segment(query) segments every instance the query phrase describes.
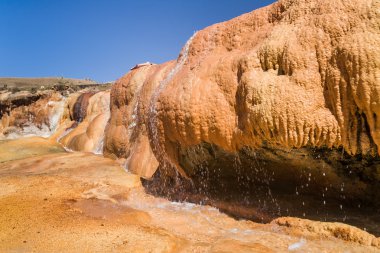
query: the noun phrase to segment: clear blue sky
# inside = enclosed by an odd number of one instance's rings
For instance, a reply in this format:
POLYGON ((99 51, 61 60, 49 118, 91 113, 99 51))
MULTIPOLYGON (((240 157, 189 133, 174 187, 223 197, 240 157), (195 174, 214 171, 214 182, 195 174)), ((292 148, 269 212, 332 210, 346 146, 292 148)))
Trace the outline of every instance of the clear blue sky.
POLYGON ((27 77, 60 76, 78 78, 90 78, 102 82, 117 79, 128 71, 130 67, 138 63, 148 61, 160 63, 176 58, 181 48, 194 31, 202 29, 212 24, 224 21, 274 2, 273 0, 125 0, 0 0, 0 76, 27 77))

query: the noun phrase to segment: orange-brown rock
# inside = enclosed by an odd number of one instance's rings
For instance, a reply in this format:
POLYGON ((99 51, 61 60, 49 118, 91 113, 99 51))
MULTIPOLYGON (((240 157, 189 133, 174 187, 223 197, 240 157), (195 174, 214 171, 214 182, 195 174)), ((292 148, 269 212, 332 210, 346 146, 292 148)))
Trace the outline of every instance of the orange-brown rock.
POLYGON ((31 94, 27 92, 20 92, 10 96, 6 101, 0 101, 2 105, 9 103, 8 109, 1 116, 0 133, 2 138, 13 138, 24 135, 37 134, 47 137, 55 131, 58 125, 62 111, 64 99, 59 93, 50 91, 35 94, 31 94))
POLYGON ((5 112, 2 114, 0 127, 1 139, 12 139, 20 137, 33 136, 40 136, 54 140, 59 140, 62 145, 71 150, 102 153, 103 147, 104 131, 110 115, 110 91, 104 91, 98 92, 93 90, 89 91, 84 90, 80 92, 74 93, 66 97, 57 92, 49 91, 35 94, 31 94, 27 92, 22 92, 14 94, 4 94, 0 99, 0 105, 5 105, 5 112))
POLYGON ((111 118, 106 130, 105 147, 104 152, 105 156, 124 158, 126 159, 126 165, 130 171, 138 174, 144 177, 150 178, 156 170, 158 166, 158 162, 152 151, 147 132, 149 126, 151 103, 151 98, 153 94, 170 70, 174 66, 174 62, 170 62, 162 65, 155 65, 143 66, 131 72, 116 82, 111 91, 111 118))
POLYGON ((91 92, 87 92, 75 95, 68 101, 64 118, 62 123, 60 133, 61 137, 58 141, 70 150, 80 151, 102 153, 103 147, 104 131, 110 115, 110 111, 109 107, 110 103, 110 94, 109 90, 104 92, 99 92, 95 93, 91 92), (62 128, 66 128, 66 133, 62 133, 62 128))
MULTIPOLYGON (((264 209, 281 195, 299 194, 308 199, 293 207, 293 211, 302 216, 304 206, 315 206, 316 213, 325 212, 325 203, 336 203, 336 208, 348 204, 360 209, 361 202, 379 207, 380 171, 378 118, 380 98, 379 77, 380 61, 379 2, 369 0, 329 1, 281 0, 269 6, 199 31, 186 44, 176 62, 169 62, 162 65, 144 66, 133 70, 118 81, 111 91, 111 120, 107 128, 105 154, 126 159, 130 170, 147 178, 153 175, 158 165, 159 172, 157 177, 178 186, 177 173, 191 180, 190 186, 208 194, 222 194, 244 199, 251 195, 253 204, 257 193, 265 198, 260 204, 264 209)), ((273 203, 276 214, 278 207, 273 203)))
POLYGON ((282 217, 273 221, 272 223, 284 227, 287 232, 293 234, 297 234, 313 238, 329 238, 333 237, 347 241, 356 242, 360 244, 368 246, 372 246, 380 248, 380 239, 364 231, 354 227, 344 224, 340 223, 322 222, 317 222, 309 220, 290 217, 282 217))
POLYGON ((351 154, 375 154, 380 141, 378 137, 379 90, 378 81, 380 57, 379 6, 378 1, 296 1, 284 0, 267 7, 241 16, 232 20, 209 27, 197 33, 189 45, 188 56, 180 70, 173 76, 159 96, 157 104, 159 123, 160 140, 172 159, 176 160, 173 146, 192 146, 205 142, 214 144, 228 151, 236 151, 245 146, 260 147, 264 141, 273 146, 296 148, 308 146, 319 147, 343 147, 351 154))
MULTIPOLYGON (((281 0, 275 4, 199 31, 186 44, 177 60, 160 65, 142 64, 116 82, 111 92, 73 94, 67 99, 59 129, 53 137, 72 150, 99 152, 104 132, 104 155, 122 160, 130 171, 150 180, 142 180, 148 192, 168 195, 174 199, 213 205, 233 215, 266 222, 278 216, 295 216, 328 221, 343 221, 379 235, 380 179, 379 120, 380 2, 371 0, 324 1, 310 0, 281 0), (183 186, 190 187, 192 191, 183 191, 183 186)), ((0 233, 0 249, 7 251, 32 251, 81 250, 103 251, 155 251, 182 252, 208 251, 213 252, 244 251, 275 252, 289 250, 319 252, 331 252, 351 250, 359 252, 376 252, 379 248, 379 238, 348 225, 337 223, 325 223, 295 218, 280 218, 267 225, 235 220, 210 207, 184 203, 173 203, 146 194, 139 184, 139 178, 127 174, 112 160, 86 153, 64 153, 60 147, 50 142, 35 151, 33 142, 43 146, 44 139, 16 142, 1 142, 0 182, 2 186, 0 193, 0 223, 4 228, 0 233), (37 234, 45 230, 53 236, 41 238, 37 234), (18 153, 20 145, 33 149, 18 153), (12 240, 22 236, 25 247, 20 247, 21 241, 12 240), (71 187, 62 191, 62 182, 71 187), (110 226, 105 232, 102 227, 110 226)), ((17 108, 2 118, 2 126, 25 126, 25 115, 35 115, 32 121, 42 125, 52 122, 46 110, 38 114, 48 101, 40 100, 25 111, 17 108)))
MULTIPOLYGON (((214 144, 228 151, 236 151, 246 146, 260 147, 264 141, 273 146, 296 148, 308 146, 321 147, 344 147, 349 154, 375 154, 380 143, 377 130, 379 107, 378 83, 380 50, 378 2, 374 1, 302 1, 283 0, 272 5, 241 16, 230 21, 211 26, 197 33, 172 68, 178 68, 172 76, 161 77, 159 81, 166 79, 154 106, 158 119, 157 126, 158 140, 174 163, 177 158, 173 146, 193 146, 205 142, 214 144)), ((160 72, 162 67, 152 66, 141 68, 131 72, 114 87, 114 93, 119 89, 119 100, 122 93, 126 104, 140 97, 138 92, 148 79, 160 72)), ((124 117, 128 118, 134 116, 132 107, 124 117)), ((114 106, 125 106, 120 101, 114 106)))

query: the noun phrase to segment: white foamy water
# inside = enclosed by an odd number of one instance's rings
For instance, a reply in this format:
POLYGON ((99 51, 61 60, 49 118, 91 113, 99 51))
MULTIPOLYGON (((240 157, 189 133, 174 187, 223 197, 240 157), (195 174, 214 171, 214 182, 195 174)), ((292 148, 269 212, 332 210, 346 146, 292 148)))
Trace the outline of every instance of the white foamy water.
POLYGON ((200 205, 186 202, 172 202, 166 199, 145 194, 141 189, 135 189, 130 192, 128 199, 122 202, 121 204, 132 208, 146 212, 152 217, 152 221, 158 226, 162 227, 180 236, 188 237, 194 235, 198 237, 202 234, 206 240, 212 241, 216 238, 221 239, 233 239, 245 242, 249 242, 254 239, 269 234, 265 231, 255 229, 252 222, 246 221, 238 221, 222 213, 217 209, 213 207, 200 205))
POLYGON ((50 130, 48 126, 44 124, 40 127, 34 126, 36 125, 31 124, 31 125, 26 126, 21 129, 15 129, 14 132, 7 134, 3 137, 0 137, 0 139, 9 140, 11 140, 26 137, 32 137, 37 136, 41 137, 48 138, 51 134, 50 130))
MULTIPOLYGON (((268 248, 259 248, 261 253, 270 248, 276 252, 325 252, 336 252, 331 249, 336 249, 336 241, 327 241, 323 240, 309 241, 300 237, 283 233, 281 228, 277 225, 260 225, 250 221, 234 219, 225 214, 220 212, 217 208, 185 202, 172 202, 166 199, 149 195, 145 193, 143 189, 139 188, 133 188, 129 193, 127 199, 119 202, 118 203, 129 208, 142 211, 150 215, 150 224, 181 238, 191 241, 205 244, 216 245, 220 242, 228 242, 238 246, 240 242, 244 245, 267 245, 268 248)), ((238 252, 242 248, 237 247, 236 250, 230 252, 238 252)), ((255 252, 255 247, 253 247, 251 252, 255 252)), ((202 252, 210 252, 208 251, 199 251, 202 252)))
POLYGON ((142 87, 142 83, 135 95, 135 100, 136 100, 131 116, 131 120, 128 126, 128 138, 130 138, 137 124, 139 119, 138 120, 138 115, 139 99, 139 95, 142 87))
POLYGON ((93 153, 98 155, 102 155, 103 153, 104 144, 104 140, 105 136, 103 135, 100 140, 98 144, 95 147, 93 153))
POLYGON ((63 97, 61 101, 50 101, 48 102, 48 106, 51 106, 53 109, 49 116, 50 134, 52 134, 56 131, 58 127, 64 112, 64 107, 66 103, 66 98, 63 97))
POLYGON ((299 249, 303 247, 304 245, 305 247, 306 241, 306 240, 302 238, 301 237, 300 241, 290 245, 288 248, 289 251, 294 251, 299 249))
MULTIPOLYGON (((104 122, 103 129, 103 133, 97 143, 96 143, 92 152, 95 154, 99 155, 103 155, 104 143, 104 141, 106 133, 105 134, 106 129, 106 125, 108 124, 111 114, 109 110, 106 113, 107 117, 105 118, 103 124, 104 122)), ((109 103, 107 108, 109 109, 109 103)))

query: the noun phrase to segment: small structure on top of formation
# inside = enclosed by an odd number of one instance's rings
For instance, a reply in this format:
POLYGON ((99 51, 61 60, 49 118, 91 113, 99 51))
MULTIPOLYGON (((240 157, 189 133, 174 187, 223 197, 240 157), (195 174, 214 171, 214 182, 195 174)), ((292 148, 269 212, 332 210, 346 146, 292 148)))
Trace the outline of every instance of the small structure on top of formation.
POLYGON ((154 65, 154 64, 150 62, 146 62, 144 63, 136 64, 135 66, 130 69, 132 70, 137 69, 141 67, 146 66, 154 65))

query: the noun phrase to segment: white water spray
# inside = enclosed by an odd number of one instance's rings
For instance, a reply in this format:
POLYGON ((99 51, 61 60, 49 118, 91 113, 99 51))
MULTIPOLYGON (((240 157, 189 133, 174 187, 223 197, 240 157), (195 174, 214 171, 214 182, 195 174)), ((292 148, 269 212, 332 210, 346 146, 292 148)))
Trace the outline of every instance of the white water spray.
POLYGON ((104 141, 105 135, 103 131, 103 134, 101 138, 95 147, 93 151, 93 153, 99 155, 103 155, 104 141))
POLYGON ((158 124, 158 114, 156 106, 159 97, 162 92, 168 84, 173 78, 182 68, 188 58, 188 54, 191 43, 196 34, 196 31, 192 37, 188 40, 183 48, 180 56, 176 64, 169 73, 166 78, 161 81, 159 85, 155 90, 152 96, 149 111, 150 116, 149 119, 149 124, 152 136, 153 148, 157 156, 157 153, 165 164, 172 164, 170 160, 167 156, 164 147, 161 147, 159 139, 157 126, 158 124))

